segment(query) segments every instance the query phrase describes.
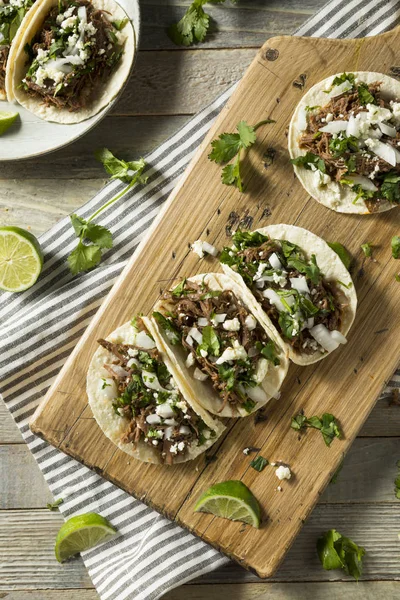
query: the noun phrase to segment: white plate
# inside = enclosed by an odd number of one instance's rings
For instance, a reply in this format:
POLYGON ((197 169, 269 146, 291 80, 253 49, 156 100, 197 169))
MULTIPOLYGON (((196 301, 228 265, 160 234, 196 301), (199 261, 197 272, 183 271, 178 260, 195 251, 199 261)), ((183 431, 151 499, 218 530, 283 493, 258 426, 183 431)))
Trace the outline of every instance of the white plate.
MULTIPOLYGON (((107 107, 91 118, 76 124, 61 124, 48 122, 41 119, 17 104, 10 103, 6 101, 0 101, 0 111, 19 111, 19 118, 7 132, 0 137, 0 161, 9 161, 29 158, 54 151, 74 141, 85 134, 104 118, 107 113, 120 97, 123 88, 119 93, 107 107)), ((135 34, 136 50, 134 58, 134 63, 136 58, 139 40, 140 21, 139 0, 116 0, 124 8, 132 22, 135 34)))

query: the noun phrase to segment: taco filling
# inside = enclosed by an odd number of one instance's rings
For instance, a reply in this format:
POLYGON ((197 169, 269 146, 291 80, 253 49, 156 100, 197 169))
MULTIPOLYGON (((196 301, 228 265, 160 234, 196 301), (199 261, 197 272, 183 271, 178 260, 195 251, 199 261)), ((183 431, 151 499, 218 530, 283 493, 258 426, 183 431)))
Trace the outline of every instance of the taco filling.
POLYGON ((201 381, 208 380, 223 401, 219 413, 229 404, 235 408, 239 406, 248 412, 252 411, 258 402, 266 402, 267 395, 260 385, 266 376, 270 368, 280 364, 276 347, 263 328, 231 290, 218 291, 210 289, 204 282, 199 284, 185 279, 174 289, 164 293, 162 298, 163 314, 156 312, 152 314, 171 343, 182 345, 187 353, 186 365, 192 372, 193 377, 201 381))
POLYGON ((370 212, 377 212, 382 204, 399 205, 400 199, 400 101, 396 98, 390 100, 381 93, 381 82, 364 83, 351 73, 344 73, 334 79, 330 88, 326 90, 327 102, 325 106, 306 106, 306 126, 298 142, 300 148, 307 152, 303 155, 291 160, 297 166, 315 171, 316 184, 319 188, 329 185, 331 181, 337 182, 342 186, 350 186, 355 195, 353 205, 362 199, 370 212))
POLYGON ((5 92, 5 85, 6 67, 10 46, 25 15, 33 4, 34 0, 0 0, 0 94, 5 92))
POLYGON ((259 232, 238 232, 232 236, 234 245, 223 250, 219 259, 240 275, 278 331, 282 338, 300 354, 312 354, 318 351, 324 353, 336 349, 340 343, 346 343, 346 339, 340 332, 342 321, 343 296, 338 286, 340 282, 328 282, 319 268, 315 254, 308 260, 300 247, 288 241, 272 239, 259 232))
POLYGON ((134 448, 141 442, 150 445, 160 453, 161 462, 172 465, 175 458, 188 453, 191 447, 197 447, 216 435, 193 410, 183 397, 175 381, 161 357, 152 338, 142 327, 141 320, 137 319, 139 330, 135 344, 116 343, 101 339, 97 342, 113 355, 111 360, 103 366, 110 376, 103 379, 102 389, 112 403, 114 412, 127 422, 127 428, 120 442, 132 444, 134 448))
POLYGON ((29 68, 21 85, 30 97, 40 97, 45 105, 65 109, 72 112, 87 108, 95 98, 98 85, 105 83, 123 55, 123 44, 120 40, 119 32, 129 20, 117 21, 109 21, 110 14, 98 9, 88 0, 60 0, 59 4, 50 10, 40 30, 25 51, 28 56, 29 68))

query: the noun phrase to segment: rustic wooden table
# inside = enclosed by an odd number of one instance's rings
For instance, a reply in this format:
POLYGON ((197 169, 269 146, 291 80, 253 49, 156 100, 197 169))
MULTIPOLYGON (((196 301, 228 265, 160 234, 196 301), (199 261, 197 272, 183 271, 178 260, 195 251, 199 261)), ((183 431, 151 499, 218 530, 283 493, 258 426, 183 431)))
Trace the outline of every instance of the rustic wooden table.
MULTIPOLYGON (((256 49, 269 37, 280 34, 290 34, 323 5, 326 0, 244 0, 237 5, 211 7, 209 11, 218 23, 206 43, 192 49, 181 49, 172 45, 165 33, 166 26, 182 15, 188 0, 142 0, 142 39, 135 73, 123 97, 111 115, 83 139, 65 149, 41 159, 1 165, 0 224, 17 224, 39 235, 61 218, 86 202, 104 184, 104 172, 93 157, 94 148, 106 146, 123 158, 134 158, 154 148, 179 128, 195 113, 239 78, 253 58, 256 49)), ((400 597, 400 543, 396 535, 400 530, 398 515, 400 505, 393 492, 400 450, 400 407, 383 398, 378 403, 349 453, 336 483, 330 484, 277 574, 272 580, 262 581, 232 564, 167 595, 168 600, 231 598, 245 600, 255 599, 296 600, 349 598, 356 600, 394 599, 400 597), (367 549, 363 579, 358 585, 340 573, 323 571, 316 558, 315 541, 320 532, 333 527, 351 537, 367 549)), ((62 522, 61 514, 48 511, 45 506, 52 498, 42 476, 5 407, 0 400, 0 597, 9 600, 94 600, 98 597, 80 559, 61 567, 54 559, 53 548, 55 534, 62 522)))

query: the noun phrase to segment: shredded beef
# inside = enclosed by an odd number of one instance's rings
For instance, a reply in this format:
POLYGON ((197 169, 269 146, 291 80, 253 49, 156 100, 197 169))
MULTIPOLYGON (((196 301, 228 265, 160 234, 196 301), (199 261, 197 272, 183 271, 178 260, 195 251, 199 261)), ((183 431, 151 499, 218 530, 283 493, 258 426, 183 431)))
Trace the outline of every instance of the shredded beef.
POLYGON ((9 47, 4 47, 4 48, 0 50, 0 91, 5 91, 5 85, 6 65, 9 51, 9 47))

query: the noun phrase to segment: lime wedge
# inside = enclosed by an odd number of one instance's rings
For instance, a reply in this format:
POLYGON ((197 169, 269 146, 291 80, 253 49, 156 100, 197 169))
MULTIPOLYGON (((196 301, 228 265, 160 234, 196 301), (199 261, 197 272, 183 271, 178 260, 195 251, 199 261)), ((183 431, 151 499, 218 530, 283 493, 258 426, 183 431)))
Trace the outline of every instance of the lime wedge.
POLYGON ((29 232, 18 227, 0 227, 0 289, 11 292, 21 292, 29 288, 35 283, 39 276, 43 265, 43 255, 38 240, 29 232))
POLYGON ((19 113, 17 112, 10 112, 0 111, 0 135, 1 135, 7 131, 15 121, 19 115, 19 113))
POLYGON ((103 543, 115 535, 116 531, 108 521, 103 517, 95 513, 85 513, 71 518, 62 525, 57 535, 55 547, 55 554, 57 561, 61 563, 75 555, 103 543))
POLYGON ((241 521, 251 525, 256 528, 260 527, 261 512, 258 502, 250 490, 241 481, 235 480, 230 480, 213 485, 200 497, 195 506, 195 512, 205 512, 234 521, 241 521))

